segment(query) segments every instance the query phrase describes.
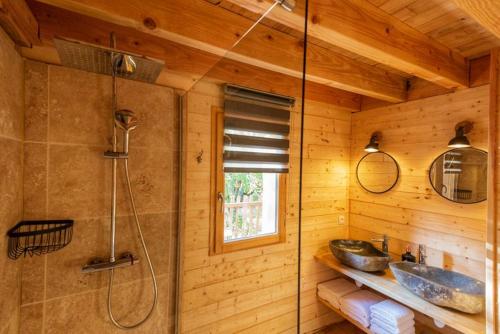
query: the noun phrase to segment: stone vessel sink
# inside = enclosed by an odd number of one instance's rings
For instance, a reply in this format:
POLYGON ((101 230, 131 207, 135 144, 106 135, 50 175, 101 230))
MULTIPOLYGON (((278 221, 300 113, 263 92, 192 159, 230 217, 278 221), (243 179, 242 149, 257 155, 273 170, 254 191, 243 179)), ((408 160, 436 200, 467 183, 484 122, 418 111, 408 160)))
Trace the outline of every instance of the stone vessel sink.
POLYGON ((416 295, 427 301, 437 305, 452 308, 464 312, 473 314, 483 312, 485 301, 485 284, 482 282, 462 274, 435 267, 408 262, 394 262, 389 265, 398 282, 416 295))
POLYGON ((330 249, 335 257, 342 263, 359 270, 367 272, 376 272, 385 270, 390 262, 390 256, 375 248, 371 243, 365 241, 357 240, 338 239, 336 240, 330 240, 329 245, 330 249))

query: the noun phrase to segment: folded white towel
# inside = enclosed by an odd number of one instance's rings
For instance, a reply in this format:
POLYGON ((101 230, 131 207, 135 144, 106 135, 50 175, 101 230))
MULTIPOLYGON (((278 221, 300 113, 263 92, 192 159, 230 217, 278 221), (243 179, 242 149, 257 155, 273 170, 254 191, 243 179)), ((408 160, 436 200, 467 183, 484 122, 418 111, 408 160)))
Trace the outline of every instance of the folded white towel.
POLYGON ((366 319, 369 320, 370 316, 370 306, 379 303, 385 299, 367 290, 360 290, 344 296, 340 300, 340 308, 343 312, 357 315, 358 318, 366 319))
POLYGON ((345 306, 345 304, 342 308, 342 312, 343 312, 350 315, 354 315, 359 318, 369 322, 370 321, 370 317, 366 314, 364 312, 360 312, 359 309, 351 307, 352 306, 345 306))
POLYGON ((327 290, 318 290, 318 296, 329 303, 332 306, 337 309, 340 309, 339 299, 337 297, 327 290))
POLYGON ((356 314, 344 312, 347 315, 352 319, 356 321, 364 327, 367 328, 370 326, 370 320, 362 317, 357 316, 356 314))
POLYGON ((414 328, 415 322, 412 320, 399 327, 395 327, 387 324, 387 323, 380 319, 374 318, 372 317, 371 321, 370 322, 371 326, 375 325, 376 326, 380 328, 381 328, 389 333, 399 334, 400 333, 411 334, 415 332, 415 326, 414 328))
POLYGON ((393 334, 387 332, 381 328, 375 325, 371 325, 370 327, 370 331, 374 334, 393 334))
POLYGON ((409 318, 405 321, 401 321, 397 324, 389 319, 383 316, 382 316, 376 312, 371 312, 371 319, 380 321, 389 326, 396 328, 402 328, 407 327, 411 324, 414 324, 414 320, 413 318, 409 318))
POLYGON ((398 330, 396 329, 402 330, 412 326, 414 326, 415 322, 413 319, 408 320, 404 322, 402 322, 397 326, 383 318, 378 317, 375 313, 371 312, 371 322, 376 321, 391 329, 398 330))
POLYGON ((399 327, 403 326, 408 323, 413 321, 414 318, 411 316, 406 317, 398 320, 397 321, 392 318, 388 317, 387 316, 386 314, 382 314, 376 311, 371 311, 371 317, 379 319, 383 321, 387 324, 396 327, 400 326, 399 327))
POLYGON ((342 278, 340 278, 317 284, 318 291, 328 291, 332 294, 339 298, 345 295, 359 290, 359 288, 354 284, 342 278))
POLYGON ((387 300, 371 306, 370 309, 371 311, 388 322, 392 325, 396 327, 400 324, 414 318, 414 314, 412 310, 398 303, 391 300, 387 300))

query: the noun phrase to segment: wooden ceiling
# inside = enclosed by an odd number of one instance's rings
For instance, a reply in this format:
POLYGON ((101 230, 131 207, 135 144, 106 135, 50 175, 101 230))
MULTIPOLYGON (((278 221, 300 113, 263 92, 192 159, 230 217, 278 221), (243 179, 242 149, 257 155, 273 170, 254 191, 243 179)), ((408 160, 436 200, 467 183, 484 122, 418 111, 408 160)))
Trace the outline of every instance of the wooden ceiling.
MULTIPOLYGON (((492 48, 500 46, 500 39, 494 35, 458 6, 456 2, 448 0, 368 0, 374 5, 428 36, 436 40, 451 49, 458 52, 464 56, 474 58, 487 54, 492 48)), ((483 3, 490 0, 469 0, 470 3, 483 3)), ((498 20, 500 25, 500 13, 495 13, 498 20)))
MULTIPOLYGON (((186 90, 205 74, 216 79, 254 86, 267 82, 267 86, 261 88, 290 93, 299 91, 302 74, 304 0, 297 0, 297 6, 291 14, 278 6, 243 39, 241 38, 261 14, 272 5, 273 0, 77 0, 27 0, 33 19, 38 26, 40 41, 33 40, 33 48, 22 48, 26 57, 54 63, 59 61, 53 46, 53 37, 59 36, 107 46, 109 32, 116 31, 118 36, 118 48, 165 60, 166 67, 159 83, 186 90)), ((470 60, 488 53, 490 49, 500 45, 500 40, 495 34, 497 16, 484 15, 485 8, 478 8, 472 0, 309 0, 307 80, 318 99, 332 94, 342 101, 357 104, 361 95, 393 103, 405 101, 409 97, 408 82, 415 77, 446 89, 464 88, 470 85, 470 60)), ((0 23, 4 28, 18 25, 25 32, 30 13, 9 10, 9 5, 25 0, 0 0, 0 23)), ((489 13, 500 13, 500 5, 494 0, 483 0, 489 13)), ((28 39, 33 34, 25 33, 28 39)), ((25 40, 20 45, 27 45, 25 40)))

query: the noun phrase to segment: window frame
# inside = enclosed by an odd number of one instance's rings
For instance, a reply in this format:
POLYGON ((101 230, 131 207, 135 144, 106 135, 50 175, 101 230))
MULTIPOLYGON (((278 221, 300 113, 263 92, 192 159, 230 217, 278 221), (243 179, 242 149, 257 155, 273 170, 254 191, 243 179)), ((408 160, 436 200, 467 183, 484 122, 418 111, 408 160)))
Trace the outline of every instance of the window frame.
POLYGON ((278 179, 278 204, 277 223, 278 233, 271 235, 258 236, 247 239, 228 242, 224 242, 224 215, 221 206, 224 203, 218 200, 218 193, 224 193, 225 181, 223 167, 224 127, 224 111, 222 108, 213 106, 211 118, 211 144, 210 199, 210 241, 209 254, 214 255, 227 253, 286 242, 286 208, 287 186, 287 174, 279 174, 278 179))

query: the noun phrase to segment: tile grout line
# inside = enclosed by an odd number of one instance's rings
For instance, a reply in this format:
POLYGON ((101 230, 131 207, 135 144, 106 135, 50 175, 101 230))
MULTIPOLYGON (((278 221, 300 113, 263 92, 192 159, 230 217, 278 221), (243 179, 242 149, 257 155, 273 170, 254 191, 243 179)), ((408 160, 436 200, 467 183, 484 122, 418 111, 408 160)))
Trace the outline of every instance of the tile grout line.
POLYGON ((10 140, 18 142, 23 143, 23 139, 21 139, 13 137, 6 135, 0 134, 0 139, 3 139, 10 140))
MULTIPOLYGON (((46 304, 46 303, 73 297, 80 296, 97 292, 107 290, 107 286, 103 286, 101 287, 88 290, 61 296, 53 297, 46 300, 32 302, 24 304, 22 307, 35 305, 40 304, 46 304)), ((135 284, 147 281, 151 281, 150 277, 146 278, 142 277, 137 279, 125 282, 114 284, 114 286, 119 287, 135 284)), ((162 273, 164 274, 156 275, 157 279, 169 278, 170 273, 162 273)))

